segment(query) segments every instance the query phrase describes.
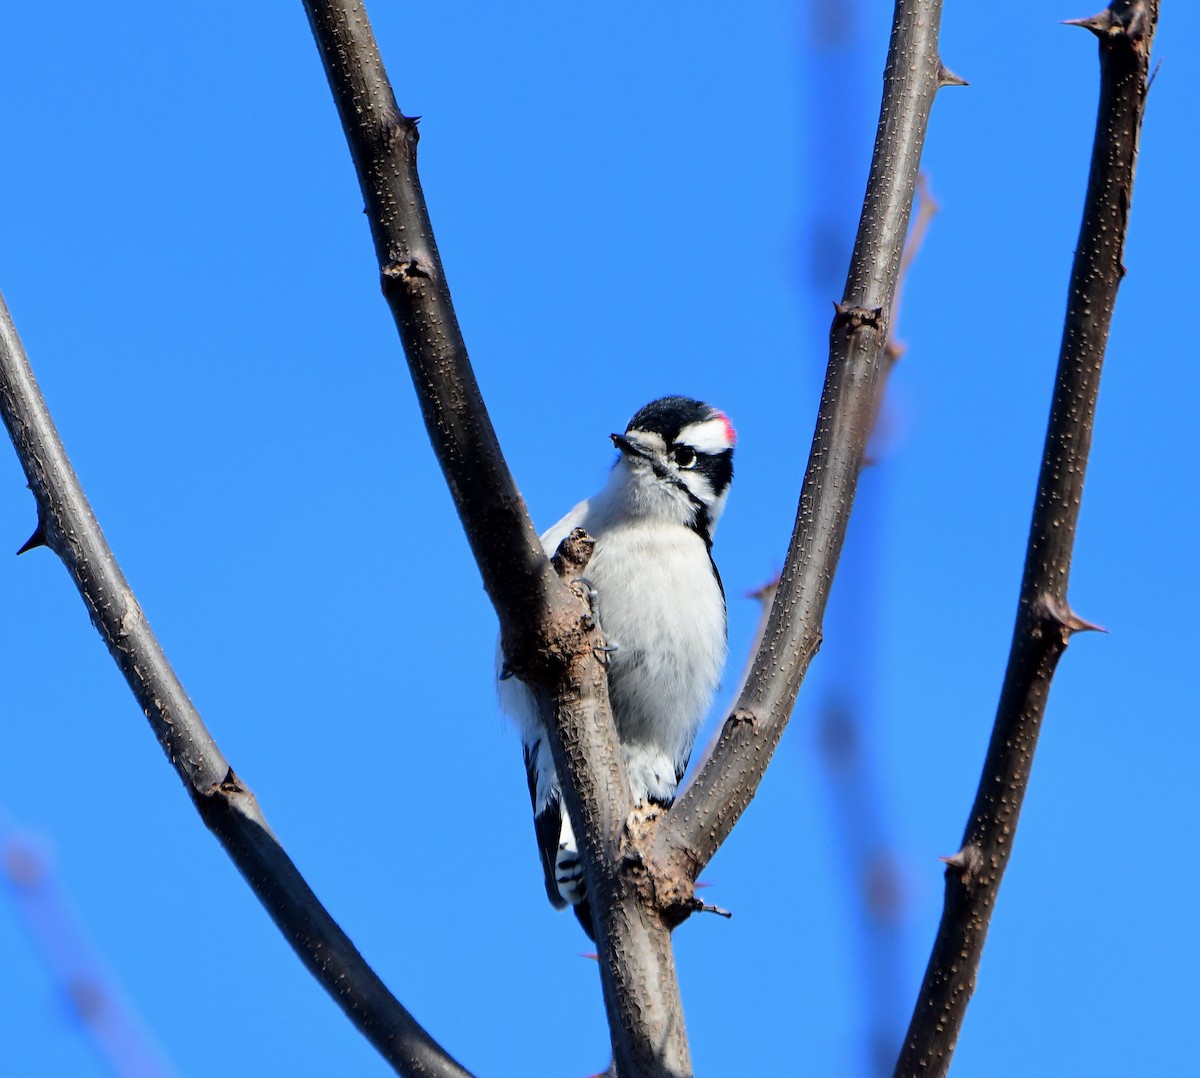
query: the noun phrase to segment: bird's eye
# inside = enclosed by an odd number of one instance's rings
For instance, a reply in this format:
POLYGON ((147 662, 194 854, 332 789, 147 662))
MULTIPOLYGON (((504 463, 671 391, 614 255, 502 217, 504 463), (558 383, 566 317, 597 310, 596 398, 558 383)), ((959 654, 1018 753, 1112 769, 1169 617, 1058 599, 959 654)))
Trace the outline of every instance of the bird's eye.
POLYGON ((673 452, 673 457, 676 463, 680 468, 689 469, 694 467, 696 463, 696 453, 691 447, 684 445, 680 445, 675 448, 673 452))

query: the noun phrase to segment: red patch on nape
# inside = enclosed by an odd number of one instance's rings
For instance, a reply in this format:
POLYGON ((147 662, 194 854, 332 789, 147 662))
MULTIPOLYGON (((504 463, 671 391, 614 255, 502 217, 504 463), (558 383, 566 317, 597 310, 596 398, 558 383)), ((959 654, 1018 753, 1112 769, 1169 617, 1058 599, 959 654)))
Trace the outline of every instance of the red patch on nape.
POLYGON ((729 418, 723 412, 718 412, 717 417, 723 424, 728 442, 731 448, 737 445, 737 434, 729 418))

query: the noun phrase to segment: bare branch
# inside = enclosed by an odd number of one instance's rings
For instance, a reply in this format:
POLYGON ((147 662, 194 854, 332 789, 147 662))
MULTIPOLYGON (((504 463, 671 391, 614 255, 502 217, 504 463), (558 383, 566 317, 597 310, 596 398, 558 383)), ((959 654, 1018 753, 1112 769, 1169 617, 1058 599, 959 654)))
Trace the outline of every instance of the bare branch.
POLYGON ((80 918, 75 913, 65 887, 56 876, 50 860, 31 838, 17 829, 0 808, 0 889, 7 885, 19 918, 35 947, 58 994, 68 1003, 71 1015, 99 1053, 114 1078, 172 1078, 177 1072, 103 964, 80 918))
MULTIPOLYGON (((927 173, 919 173, 916 200, 916 214, 904 247, 894 297, 886 351, 888 365, 884 373, 890 373, 891 366, 903 356, 907 346, 897 336, 903 292, 909 271, 921 249, 930 224, 941 208, 931 192, 927 173)), ((958 85, 958 83, 941 83, 945 85, 958 85)))
POLYGON ((745 598, 756 601, 759 605, 759 616, 751 641, 745 665, 739 683, 738 693, 739 695, 751 676, 755 657, 765 634, 774 597, 779 587, 780 577, 777 573, 767 582, 746 594, 745 598))
MULTIPOLYGON (((691 1073, 690 1056, 668 925, 663 920, 654 887, 641 870, 637 848, 643 836, 642 816, 633 817, 623 755, 605 743, 614 732, 608 695, 607 673, 598 634, 590 647, 575 656, 578 668, 555 693, 538 693, 544 725, 557 731, 563 754, 554 754, 558 774, 571 776, 579 808, 571 820, 584 822, 576 831, 582 849, 595 938, 607 960, 601 963, 605 999, 616 1062, 620 1074, 682 1076, 691 1073)), ((588 588, 580 582, 595 543, 583 529, 575 529, 560 545, 552 562, 561 579, 572 586, 584 604, 589 601, 588 588)), ((590 608, 584 622, 595 629, 590 608)))
POLYGON ((1073 633, 1094 627, 1070 611, 1067 588, 1103 359, 1118 287, 1124 272, 1122 259, 1146 94, 1149 59, 1159 8, 1157 0, 1115 0, 1105 12, 1077 23, 1098 35, 1101 73, 1100 101, 1082 224, 1070 281, 1066 317, 1011 650, 986 760, 960 851, 946 860, 944 913, 895 1075, 939 1077, 947 1072, 976 977, 998 888, 1009 858, 1052 679, 1058 661, 1073 633))
POLYGON ((544 647, 542 623, 550 616, 577 612, 578 604, 557 582, 501 451, 472 370, 441 263, 417 171, 418 120, 400 113, 362 0, 305 0, 305 7, 357 171, 379 264, 381 285, 399 331, 431 443, 444 474, 488 592, 499 617, 508 663, 524 676, 523 662, 544 647))
POLYGON ((865 722, 850 694, 839 700, 836 691, 822 704, 818 720, 818 744, 829 788, 837 866, 846 880, 845 910, 852 923, 859 960, 863 1011, 862 1049, 870 1075, 890 1074, 903 1027, 902 986, 904 982, 904 931, 906 896, 897 858, 887 839, 887 809, 876 770, 864 746, 865 722))
POLYGON ((589 895, 593 896, 596 935, 617 1068, 625 1075, 686 1075, 691 1071, 668 929, 655 905, 644 902, 644 888, 625 846, 629 793, 607 697, 606 677, 594 650, 602 642, 578 594, 559 580, 542 549, 502 454, 471 369, 432 231, 416 167, 417 123, 398 109, 362 0, 305 0, 305 6, 354 161, 379 262, 383 289, 399 331, 429 435, 500 622, 506 662, 538 695, 568 809, 580 844, 589 895))
POLYGON ((99 527, 51 419, 4 301, 0 296, 0 411, 36 500, 39 523, 34 537, 55 552, 73 577, 92 619, 209 829, 213 831, 300 958, 358 1028, 399 1073, 459 1078, 469 1075, 420 1026, 394 998, 312 892, 267 825, 252 793, 239 781, 209 733, 166 658, 99 527))
POLYGON ((885 72, 883 100, 867 190, 842 303, 837 304, 830 335, 830 357, 795 526, 767 629, 746 685, 713 748, 660 827, 654 840, 654 859, 693 879, 710 859, 751 800, 791 714, 799 686, 820 643, 823 615, 844 537, 873 416, 901 255, 908 227, 921 152, 934 96, 944 80, 937 47, 942 0, 897 0, 885 72))

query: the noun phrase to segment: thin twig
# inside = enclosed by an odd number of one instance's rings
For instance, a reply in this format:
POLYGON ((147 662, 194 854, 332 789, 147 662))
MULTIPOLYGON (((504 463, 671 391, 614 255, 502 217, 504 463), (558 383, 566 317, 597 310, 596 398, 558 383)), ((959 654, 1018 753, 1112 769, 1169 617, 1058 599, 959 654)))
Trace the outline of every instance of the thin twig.
MULTIPOLYGON (((836 865, 845 882, 846 898, 843 905, 854 933, 861 985, 863 1034, 859 1047, 867 1074, 890 1074, 904 1022, 896 987, 901 981, 905 900, 896 858, 888 843, 882 784, 864 745, 871 706, 863 689, 873 649, 874 610, 870 584, 876 575, 878 516, 860 502, 857 521, 858 539, 843 552, 841 570, 852 583, 835 603, 831 616, 840 626, 843 647, 835 648, 817 715, 817 742, 828 787, 836 865)), ((892 370, 905 349, 897 340, 902 293, 937 206, 930 194, 927 173, 918 175, 916 201, 898 273, 865 465, 877 465, 886 430, 887 386, 892 370)))
POLYGON ((1113 308, 1124 269, 1122 261, 1146 92, 1150 52, 1158 15, 1158 0, 1116 0, 1104 13, 1075 23, 1094 32, 1100 40, 1101 92, 1087 193, 1069 288, 1066 317, 1011 649, 986 760, 960 850, 946 861, 944 913, 895 1075, 939 1077, 947 1072, 971 995, 1000 881, 1008 863, 1054 671, 1072 633, 1096 627, 1075 615, 1068 604, 1067 587, 1101 372, 1113 308))
POLYGON ((777 572, 770 580, 759 587, 747 593, 745 597, 759 603, 759 616, 751 640, 744 669, 738 683, 738 696, 750 677, 755 657, 766 631, 772 603, 780 582, 780 576, 777 572))
POLYGON ((401 337, 429 437, 446 479, 488 592, 500 618, 508 663, 525 677, 519 661, 542 644, 542 605, 577 606, 551 569, 500 448, 471 367, 436 244, 416 167, 418 121, 399 110, 362 0, 305 0, 305 8, 355 164, 378 261, 381 285, 401 337))
POLYGON ((828 782, 837 865, 846 882, 845 911, 853 923, 863 1002, 863 1036, 859 1047, 867 1060, 867 1074, 884 1075, 891 1071, 903 1027, 904 1010, 899 986, 904 983, 903 928, 907 902, 897 859, 887 840, 887 808, 877 773, 864 746, 864 724, 851 695, 834 693, 822 703, 817 732, 821 758, 828 782))
POLYGON ((886 67, 880 119, 865 199, 842 303, 837 304, 830 335, 830 357, 795 526, 767 629, 746 685, 708 756, 661 824, 654 839, 653 856, 664 872, 694 878, 728 835, 755 792, 792 711, 801 680, 820 644, 822 619, 844 537, 873 416, 900 259, 908 226, 921 153, 933 100, 939 86, 954 81, 939 60, 937 45, 942 0, 897 0, 886 67))
POLYGON ((585 626, 585 607, 576 593, 557 578, 541 546, 502 454, 470 366, 434 238, 416 167, 417 123, 398 109, 362 0, 305 0, 305 6, 356 168, 379 263, 383 289, 399 331, 428 432, 497 615, 506 662, 538 694, 567 805, 579 841, 594 912, 605 998, 617 1068, 626 1075, 687 1075, 691 1069, 668 929, 657 907, 644 901, 628 868, 638 862, 622 848, 630 802, 615 730, 594 651, 599 638, 585 626))
POLYGON ((317 899, 270 830, 252 793, 240 782, 209 733, 166 658, 99 527, 56 430, 4 301, 0 296, 0 411, 37 503, 38 526, 29 544, 50 546, 74 579, 91 617, 207 826, 213 831, 300 958, 357 1027, 399 1073, 462 1078, 469 1074, 444 1052, 395 999, 317 899))
POLYGON ((28 933, 55 988, 82 1031, 98 1051, 113 1078, 172 1078, 177 1072, 97 954, 95 946, 46 855, 37 842, 13 825, 6 812, 0 809, 0 891, 8 890, 19 918, 28 933))
MULTIPOLYGON (((878 522, 869 516, 854 525, 860 530, 860 542, 844 553, 843 570, 856 584, 840 597, 842 626, 853 625, 857 636, 853 647, 838 649, 817 719, 818 744, 829 788, 837 865, 846 879, 846 909, 853 923, 860 962, 865 1034, 862 1046, 869 1074, 890 1074, 903 1026, 900 998, 905 897, 896 858, 888 844, 882 785, 864 745, 869 707, 862 692, 864 653, 873 650, 862 641, 873 629, 864 583, 876 576, 877 543, 861 541, 863 525, 878 529, 878 522)), ((897 338, 903 291, 938 205, 931 195, 927 173, 918 175, 916 204, 901 259, 867 459, 872 465, 878 461, 881 419, 886 413, 886 382, 906 347, 897 338)))
POLYGON ((916 202, 916 210, 903 251, 892 308, 892 315, 886 349, 886 355, 890 367, 902 357, 907 347, 897 335, 903 293, 909 272, 922 246, 930 224, 940 209, 940 205, 931 193, 928 175, 922 172, 918 178, 916 202))

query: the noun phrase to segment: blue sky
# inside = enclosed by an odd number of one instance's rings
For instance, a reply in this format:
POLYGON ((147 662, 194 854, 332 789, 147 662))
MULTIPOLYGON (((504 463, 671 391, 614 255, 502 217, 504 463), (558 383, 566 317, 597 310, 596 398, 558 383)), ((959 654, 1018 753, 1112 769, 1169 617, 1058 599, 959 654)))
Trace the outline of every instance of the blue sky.
MULTIPOLYGON (((145 611, 210 728, 314 888, 397 995, 456 1056, 481 1075, 587 1075, 608 1060, 598 979, 581 932, 544 902, 517 739, 497 715, 490 673, 495 624, 425 437, 377 274, 350 161, 300 5, 248 5, 227 41, 224 8, 163 5, 100 15, 93 4, 15 6, 2 17, 6 152, 0 176, 0 282, 84 487, 145 611)), ((719 404, 739 426, 738 473, 715 549, 731 600, 731 694, 757 617, 746 593, 781 565, 808 448, 833 299, 838 296, 873 133, 891 5, 873 2, 845 52, 814 51, 803 5, 716 6, 375 6, 372 15, 401 106, 422 117, 421 172, 467 342, 511 467, 541 527, 601 484, 613 453, 606 437, 651 397, 681 391, 719 404), (811 250, 818 221, 845 249, 814 275, 811 250)), ((924 159, 941 210, 906 286, 899 327, 909 351, 895 373, 880 464, 865 474, 853 572, 840 577, 823 648, 762 791, 703 878, 734 920, 694 919, 676 937, 693 1057, 700 1074, 864 1074, 862 937, 847 886, 847 847, 817 748, 816 710, 839 683, 863 706, 873 819, 901 867, 903 914, 883 1006, 906 1020, 941 907, 941 855, 955 850, 978 777, 1007 650, 1092 136, 1098 66, 1091 37, 1057 23, 1092 11, 1043 5, 1002 22, 948 3, 941 53, 973 85, 939 96, 924 159)), ((1189 449, 1200 385, 1189 322, 1198 242, 1193 141, 1200 11, 1168 0, 1096 433, 1070 593, 1077 611, 1111 631, 1077 638, 1061 662, 1016 846, 956 1059, 956 1075, 1182 1073, 1195 1063, 1181 1030, 1196 1012, 1195 714, 1196 484, 1189 449)), ((54 557, 0 557, 3 825, 36 845, 113 981, 178 1073, 384 1074, 387 1069, 303 970, 194 812, 54 557)), ((0 1073, 109 1074, 66 1011, 9 890, 0 890, 0 1073)), ((33 528, 33 505, 13 453, 0 451, 0 550, 15 550, 33 528)))

